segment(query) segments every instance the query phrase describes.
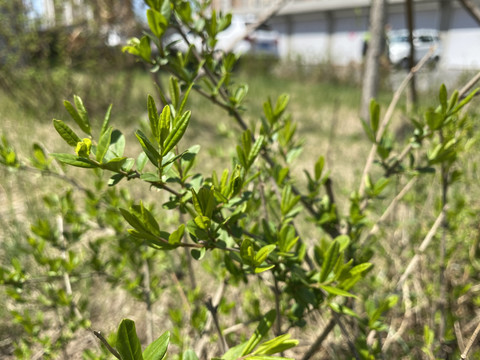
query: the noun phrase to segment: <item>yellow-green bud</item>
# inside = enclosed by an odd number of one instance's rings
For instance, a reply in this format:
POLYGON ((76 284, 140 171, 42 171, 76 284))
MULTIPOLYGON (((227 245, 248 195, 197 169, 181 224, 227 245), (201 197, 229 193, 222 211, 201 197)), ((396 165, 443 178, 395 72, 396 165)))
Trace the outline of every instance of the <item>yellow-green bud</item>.
POLYGON ((89 157, 92 143, 90 139, 88 138, 84 138, 83 140, 77 143, 75 151, 78 156, 81 157, 87 158, 89 157))

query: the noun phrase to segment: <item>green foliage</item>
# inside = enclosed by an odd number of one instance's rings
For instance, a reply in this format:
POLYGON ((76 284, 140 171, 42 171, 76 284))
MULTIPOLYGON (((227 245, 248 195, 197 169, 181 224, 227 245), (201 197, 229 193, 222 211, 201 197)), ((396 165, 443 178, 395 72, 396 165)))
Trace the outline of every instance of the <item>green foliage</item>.
MULTIPOLYGON (((122 359, 166 359, 170 341, 176 346, 172 355, 179 359, 199 359, 206 355, 193 352, 191 341, 205 334, 220 346, 207 354, 215 359, 288 359, 300 342, 284 332, 311 324, 311 313, 330 318, 333 324, 324 331, 337 328, 345 341, 339 342, 339 354, 368 360, 390 354, 381 343, 395 327, 389 314, 401 311, 395 285, 378 286, 379 278, 400 276, 378 266, 387 246, 393 246, 382 233, 375 237, 376 221, 398 201, 395 186, 413 178, 430 179, 432 171, 440 172, 443 200, 433 213, 446 210, 447 191, 460 179, 459 160, 473 145, 468 136, 472 133, 472 120, 461 111, 473 98, 475 91, 462 98, 455 91, 449 99, 445 85, 440 88, 437 108, 428 108, 420 119, 412 119, 413 133, 403 151, 396 150, 401 145, 382 123, 380 105, 373 100, 370 107, 370 123, 361 122, 379 167, 365 174, 365 191, 347 190, 352 195, 341 205, 335 197, 326 159, 321 155, 301 180, 295 163, 303 147, 294 121, 287 111, 290 98, 287 94, 265 101, 258 121, 246 122, 244 115, 248 86, 237 83, 232 72, 237 59, 233 54, 217 54, 217 35, 231 23, 231 16, 209 11, 207 2, 165 0, 148 2, 147 18, 150 31, 140 39, 132 39, 124 50, 147 64, 154 73, 161 69, 171 74, 166 87, 159 86, 159 101, 146 94, 146 120, 134 133, 135 137, 124 136, 111 117, 111 105, 100 123, 78 95, 63 103, 71 120, 52 120, 55 129, 68 146, 67 152, 53 153, 51 162, 41 145, 34 144, 31 159, 23 160, 4 136, 0 145, 0 163, 13 171, 35 169, 69 182, 82 194, 77 200, 71 191, 46 197, 47 215, 32 222, 26 248, 0 270, 0 282, 8 288, 7 296, 19 307, 10 313, 26 335, 15 344, 17 357, 29 358, 37 347, 42 349, 45 358, 52 358, 65 349, 77 330, 90 327, 88 293, 94 285, 80 276, 92 271, 114 287, 119 285, 134 299, 145 304, 151 316, 152 304, 162 301, 164 310, 168 306, 172 328, 148 344, 144 351, 133 320, 121 321, 114 340, 101 340, 109 352, 122 359), (229 168, 209 173, 195 162, 201 147, 185 143, 195 117, 195 107, 188 111, 190 92, 195 92, 225 111, 240 129, 229 168), (217 283, 234 289, 241 299, 224 298, 213 304, 210 284, 195 284, 195 275, 200 267, 217 283), (251 336, 250 329, 225 337, 222 316, 233 318, 233 322, 259 323, 251 336), (178 52, 165 34, 176 30, 187 43, 191 34, 202 43, 198 46, 188 43, 186 53, 178 52), (158 191, 142 196, 128 188, 130 181, 158 191), (44 275, 43 285, 37 289, 28 288, 33 273, 44 275), (176 293, 181 302, 165 299, 164 288, 176 293), (59 338, 43 332, 42 328, 61 328, 59 338), (80 176, 67 170, 77 166, 86 188, 78 183, 80 176), (39 310, 33 313, 26 304, 36 305, 39 310), (186 286, 185 275, 190 276, 191 287, 186 286), (108 228, 108 235, 94 233, 108 228), (172 277, 175 287, 165 279, 172 277)), ((412 343, 424 343, 422 351, 432 358, 447 334, 439 334, 440 341, 425 323, 418 337, 418 325, 412 343)), ((430 283, 430 291, 438 293, 444 284, 430 283)), ((408 354, 412 345, 406 344, 399 351, 408 354)), ((91 349, 84 357, 96 358, 91 349)), ((455 214, 451 213, 448 221, 455 223, 455 214)))

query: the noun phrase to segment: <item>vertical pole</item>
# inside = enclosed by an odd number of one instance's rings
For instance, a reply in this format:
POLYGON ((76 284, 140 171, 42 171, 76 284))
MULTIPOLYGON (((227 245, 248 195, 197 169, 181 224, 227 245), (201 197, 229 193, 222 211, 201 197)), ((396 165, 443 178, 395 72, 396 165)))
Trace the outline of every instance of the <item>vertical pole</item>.
MULTIPOLYGON (((406 21, 408 30, 408 34, 410 47, 410 52, 408 60, 408 72, 415 66, 415 53, 413 36, 414 26, 413 0, 406 0, 405 4, 406 16, 406 21)), ((407 108, 410 112, 415 109, 417 102, 416 86, 415 75, 411 79, 407 93, 407 108)))

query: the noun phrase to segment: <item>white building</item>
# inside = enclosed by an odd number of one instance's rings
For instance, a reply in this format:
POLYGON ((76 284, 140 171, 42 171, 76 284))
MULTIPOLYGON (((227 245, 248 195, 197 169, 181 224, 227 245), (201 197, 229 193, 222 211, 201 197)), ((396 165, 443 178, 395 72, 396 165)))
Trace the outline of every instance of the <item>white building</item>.
MULTIPOLYGON (((289 0, 268 23, 280 33, 279 51, 282 58, 300 58, 307 62, 329 62, 339 65, 361 62, 364 37, 368 29, 370 0, 289 0)), ((480 26, 461 6, 457 0, 414 0, 414 18, 415 28, 426 28, 440 30, 443 50, 440 66, 446 69, 480 69, 480 26)), ((214 5, 224 10, 242 14, 249 13, 261 14, 282 1, 278 0, 215 0, 214 5)), ((405 0, 388 0, 386 24, 393 30, 405 28, 405 0)), ((480 7, 480 0, 473 1, 480 7)))

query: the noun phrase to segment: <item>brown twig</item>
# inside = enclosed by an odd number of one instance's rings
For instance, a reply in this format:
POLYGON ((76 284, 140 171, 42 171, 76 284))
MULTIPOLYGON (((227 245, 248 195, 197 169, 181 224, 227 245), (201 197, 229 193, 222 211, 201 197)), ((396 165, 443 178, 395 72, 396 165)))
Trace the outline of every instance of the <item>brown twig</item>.
POLYGON ((322 345, 322 344, 329 334, 332 331, 336 324, 335 319, 332 318, 325 327, 322 332, 317 338, 307 351, 302 358, 302 360, 308 360, 319 351, 322 345))
POLYGON ((121 356, 120 355, 108 342, 103 336, 101 333, 101 332, 93 330, 93 334, 101 341, 111 354, 115 356, 117 359, 121 360, 121 356))

